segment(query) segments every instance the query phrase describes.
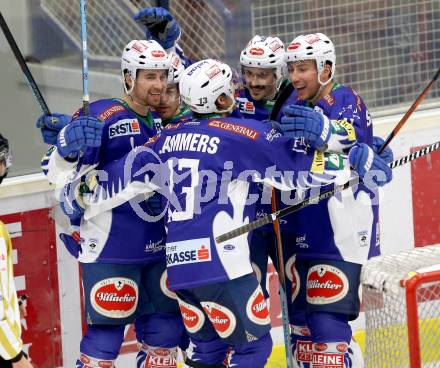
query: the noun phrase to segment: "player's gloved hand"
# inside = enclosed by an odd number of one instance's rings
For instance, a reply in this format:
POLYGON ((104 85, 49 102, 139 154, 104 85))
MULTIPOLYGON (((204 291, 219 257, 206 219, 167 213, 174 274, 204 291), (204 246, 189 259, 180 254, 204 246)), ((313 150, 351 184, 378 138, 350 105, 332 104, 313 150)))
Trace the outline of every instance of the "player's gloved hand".
POLYGON ((306 142, 308 145, 321 151, 325 151, 331 134, 330 122, 328 118, 322 114, 308 107, 296 105, 289 105, 284 110, 285 115, 281 119, 281 127, 285 135, 286 135, 292 138, 297 138, 304 137, 306 142))
POLYGON ((392 171, 388 166, 386 162, 367 145, 362 143, 353 146, 349 152, 349 163, 364 181, 367 186, 370 182, 377 186, 383 186, 392 180, 392 171))
POLYGON ((70 254, 76 258, 78 258, 79 254, 81 251, 81 246, 79 242, 79 239, 74 234, 70 235, 65 233, 60 233, 59 236, 60 238, 63 242, 67 250, 70 254))
MULTIPOLYGON (((380 155, 380 156, 387 164, 391 163, 394 159, 393 151, 387 146, 384 150, 380 155)), ((378 153, 380 149, 383 145, 385 142, 382 138, 377 136, 373 136, 373 149, 375 153, 378 153)))
POLYGON ((77 181, 68 183, 64 186, 59 198, 61 210, 70 218, 71 223, 78 224, 83 216, 85 210, 85 206, 82 200, 81 194, 82 195, 80 187, 83 183, 78 183, 77 181))
POLYGON ((57 138, 57 152, 63 157, 73 158, 78 156, 79 152, 86 149, 88 147, 99 147, 101 144, 102 130, 104 125, 98 118, 87 116, 82 116, 74 120, 60 131, 57 138))
POLYGON ((54 145, 57 143, 57 138, 59 131, 67 125, 71 120, 71 116, 69 115, 54 113, 55 114, 47 115, 44 114, 40 116, 36 122, 36 127, 40 129, 42 134, 44 143, 54 145))
POLYGON ((173 47, 179 39, 181 35, 181 30, 179 25, 172 15, 166 9, 159 7, 152 7, 143 9, 133 16, 134 19, 146 27, 146 38, 155 40, 165 49, 169 49, 173 47))
POLYGON ((162 201, 162 197, 159 193, 155 193, 150 197, 148 198, 147 202, 147 206, 151 215, 154 216, 158 216, 162 214, 164 207, 163 209, 162 201))

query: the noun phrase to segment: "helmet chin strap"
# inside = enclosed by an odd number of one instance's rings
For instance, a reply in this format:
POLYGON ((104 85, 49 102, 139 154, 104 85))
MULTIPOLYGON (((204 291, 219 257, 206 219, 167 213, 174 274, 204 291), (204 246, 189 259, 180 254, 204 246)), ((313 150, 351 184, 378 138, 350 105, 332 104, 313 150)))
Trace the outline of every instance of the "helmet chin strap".
POLYGON ((322 82, 320 77, 322 76, 319 73, 317 76, 318 84, 319 82, 320 86, 317 92, 310 101, 311 101, 313 105, 318 101, 318 98, 326 86, 332 81, 333 77, 332 75, 326 82, 322 82))
POLYGON ((234 95, 230 96, 228 97, 230 97, 232 101, 230 105, 230 106, 225 109, 221 110, 217 110, 217 113, 224 114, 229 114, 233 111, 236 106, 234 95))

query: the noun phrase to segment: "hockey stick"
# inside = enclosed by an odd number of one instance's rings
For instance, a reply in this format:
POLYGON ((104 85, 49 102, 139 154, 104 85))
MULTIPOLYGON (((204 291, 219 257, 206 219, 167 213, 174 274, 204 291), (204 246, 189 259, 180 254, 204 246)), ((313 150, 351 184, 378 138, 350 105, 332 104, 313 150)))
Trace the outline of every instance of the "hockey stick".
MULTIPOLYGON (((287 368, 293 368, 294 363, 293 358, 292 349, 290 325, 288 315, 288 304, 284 263, 283 249, 280 224, 277 219, 273 221, 274 230, 276 237, 276 249, 278 265, 278 274, 280 286, 281 317, 282 317, 283 335, 284 339, 287 368)), ((293 91, 293 84, 288 83, 277 98, 270 115, 270 119, 275 120, 280 110, 284 103, 293 91)), ((277 197, 275 188, 272 188, 272 194, 271 199, 273 212, 277 212, 277 197)))
MULTIPOLYGON (((271 214, 265 216, 246 225, 244 225, 219 236, 215 239, 218 244, 237 237, 276 220, 322 200, 329 198, 335 194, 360 183, 359 177, 355 177, 344 184, 336 186, 333 188, 325 191, 319 195, 315 195, 297 204, 289 206, 271 214)), ((391 169, 401 166, 428 154, 440 148, 440 140, 419 150, 402 157, 388 164, 391 169)))
POLYGON ((81 29, 82 53, 82 68, 83 90, 83 108, 84 116, 89 116, 89 99, 88 76, 88 66, 87 43, 87 32, 86 9, 86 0, 80 0, 80 7, 81 29))
POLYGON ((1 12, 0 13, 0 26, 10 46, 12 51, 24 74, 28 84, 40 107, 44 115, 50 115, 51 113, 40 91, 38 86, 35 81, 19 48, 1 12))
POLYGON ((417 108, 427 95, 435 82, 438 78, 440 74, 440 67, 430 82, 416 99, 413 103, 409 109, 391 132, 386 139, 384 143, 379 150, 378 152, 380 155, 383 151, 397 134, 412 114, 417 108))

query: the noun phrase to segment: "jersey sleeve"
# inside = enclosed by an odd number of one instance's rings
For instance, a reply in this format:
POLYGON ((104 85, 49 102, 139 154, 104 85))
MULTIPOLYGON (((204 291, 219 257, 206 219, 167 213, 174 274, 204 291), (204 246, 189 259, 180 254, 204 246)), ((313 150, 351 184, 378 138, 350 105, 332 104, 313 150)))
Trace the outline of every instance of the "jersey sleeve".
POLYGON ((305 189, 327 185, 335 182, 340 183, 349 179, 352 175, 350 169, 347 156, 335 153, 313 151, 300 140, 288 138, 275 128, 271 128, 268 121, 264 130, 259 133, 256 141, 242 139, 241 147, 247 154, 242 154, 235 168, 235 177, 245 179, 251 177, 254 182, 261 182, 281 190, 305 189))
POLYGON ((23 345, 21 338, 21 328, 17 297, 14 284, 12 265, 13 263, 11 242, 5 225, 0 222, 0 261, 1 265, 0 272, 1 295, 0 306, 0 356, 7 360, 11 359, 17 356, 22 349, 23 345))
POLYGON ((346 93, 343 100, 343 103, 338 107, 339 113, 337 118, 330 118, 331 128, 332 134, 328 143, 328 151, 343 153, 347 153, 352 146, 358 142, 366 143, 372 145, 368 140, 368 128, 371 124, 371 117, 364 103, 358 94, 350 89, 350 93, 346 93))
MULTIPOLYGON (((101 213, 116 207, 138 196, 144 196, 147 198, 152 195, 154 191, 161 191, 163 186, 161 183, 163 170, 165 169, 158 156, 154 151, 154 143, 150 143, 145 146, 137 147, 120 159, 112 161, 101 167, 100 170, 95 170, 86 177, 86 184, 90 193, 83 200, 86 207, 84 218, 87 220, 101 213)), ((158 138, 152 137, 150 141, 158 138)))

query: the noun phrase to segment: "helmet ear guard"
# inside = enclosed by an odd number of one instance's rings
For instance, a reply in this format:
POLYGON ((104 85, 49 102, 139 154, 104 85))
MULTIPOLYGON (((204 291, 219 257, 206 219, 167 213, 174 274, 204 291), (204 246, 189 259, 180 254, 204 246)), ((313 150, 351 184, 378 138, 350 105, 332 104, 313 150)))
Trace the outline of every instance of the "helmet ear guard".
POLYGON ((285 59, 286 63, 307 60, 315 60, 318 73, 318 82, 323 86, 329 83, 334 78, 336 65, 336 55, 334 46, 331 40, 323 33, 317 33, 315 34, 301 35, 295 38, 288 46, 285 53, 285 59), (321 81, 321 75, 326 64, 330 65, 331 69, 331 75, 328 81, 324 82, 321 81))

